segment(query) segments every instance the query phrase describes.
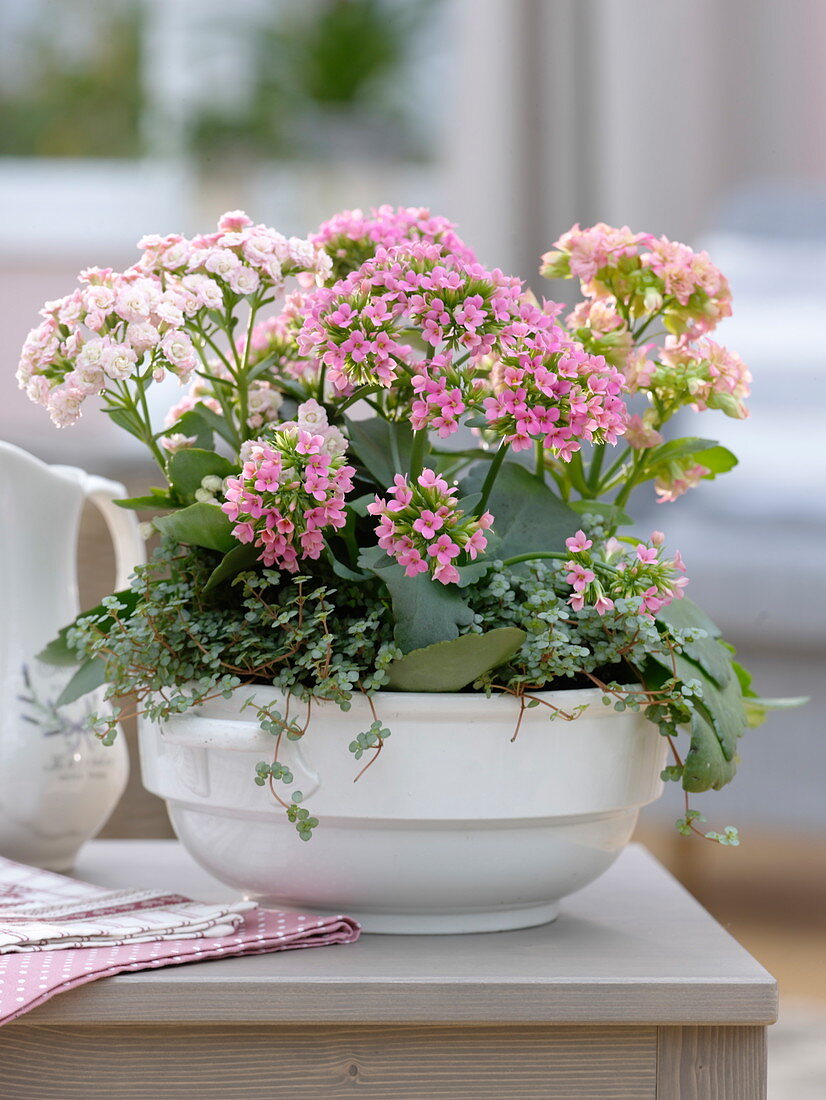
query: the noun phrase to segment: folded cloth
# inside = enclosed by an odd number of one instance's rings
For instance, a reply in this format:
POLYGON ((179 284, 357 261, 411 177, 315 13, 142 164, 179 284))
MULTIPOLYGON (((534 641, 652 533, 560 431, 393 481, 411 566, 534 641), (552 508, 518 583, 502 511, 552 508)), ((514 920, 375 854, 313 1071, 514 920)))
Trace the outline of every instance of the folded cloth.
POLYGON ((245 900, 212 904, 194 902, 180 895, 146 890, 111 890, 0 858, 0 953, 85 947, 198 936, 218 936, 231 934, 243 921, 245 913, 255 908, 257 903, 245 900))
POLYGON ((241 902, 224 905, 203 905, 178 896, 145 891, 115 892, 0 858, 0 929, 9 945, 0 961, 0 1025, 16 1018, 60 993, 99 978, 125 972, 231 956, 354 942, 360 935, 360 926, 344 915, 326 917, 257 908, 254 903, 241 902), (83 923, 98 930, 78 948, 77 928, 83 923), (45 921, 41 912, 29 927, 23 914, 39 908, 50 911, 45 921), (54 930, 62 925, 71 930, 64 945, 57 941, 54 930), (101 932, 106 920, 121 919, 120 937, 111 923, 101 932), (147 913, 160 918, 155 926, 161 932, 154 935, 147 913), (137 899, 134 912, 125 908, 126 899, 137 899), (191 913, 191 924, 185 924, 186 913, 191 913))

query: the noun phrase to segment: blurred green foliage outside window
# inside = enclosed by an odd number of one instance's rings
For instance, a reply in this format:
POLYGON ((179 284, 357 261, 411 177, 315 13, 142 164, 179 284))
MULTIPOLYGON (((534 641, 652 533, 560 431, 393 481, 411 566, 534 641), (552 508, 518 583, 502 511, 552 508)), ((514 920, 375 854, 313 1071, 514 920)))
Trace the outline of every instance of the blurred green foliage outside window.
MULTIPOLYGON (((21 22, 12 55, 0 67, 0 155, 26 157, 135 157, 141 154, 140 121, 142 103, 140 71, 141 12, 139 2, 91 3, 82 0, 66 0, 30 8, 32 18, 21 22)), ((7 36, 4 53, 11 46, 7 36)))
POLYGON ((288 159, 326 155, 418 157, 432 145, 433 123, 415 109, 425 61, 442 35, 437 17, 445 0, 273 0, 268 4, 240 2, 229 7, 209 0, 177 9, 175 0, 2 0, 0 7, 0 155, 18 157, 134 158, 152 152, 151 133, 172 135, 172 155, 194 155, 205 163, 231 160, 288 159), (158 57, 146 58, 143 43, 163 38, 167 15, 178 33, 184 17, 183 50, 172 60, 186 72, 185 92, 157 71, 158 57), (146 96, 145 80, 162 81, 146 96))

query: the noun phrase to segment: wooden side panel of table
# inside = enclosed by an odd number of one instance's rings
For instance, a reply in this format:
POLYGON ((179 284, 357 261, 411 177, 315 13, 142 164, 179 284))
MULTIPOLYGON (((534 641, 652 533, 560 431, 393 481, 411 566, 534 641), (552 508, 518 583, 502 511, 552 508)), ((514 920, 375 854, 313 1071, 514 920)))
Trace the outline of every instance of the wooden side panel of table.
POLYGON ((314 1100, 364 1097, 376 1100, 622 1100, 757 1100, 765 1095, 765 1028, 520 1027, 336 1026, 306 1027, 60 1027, 19 1025, 0 1033, 0 1094, 4 1100, 201 1100, 212 1097, 222 1100, 314 1100))

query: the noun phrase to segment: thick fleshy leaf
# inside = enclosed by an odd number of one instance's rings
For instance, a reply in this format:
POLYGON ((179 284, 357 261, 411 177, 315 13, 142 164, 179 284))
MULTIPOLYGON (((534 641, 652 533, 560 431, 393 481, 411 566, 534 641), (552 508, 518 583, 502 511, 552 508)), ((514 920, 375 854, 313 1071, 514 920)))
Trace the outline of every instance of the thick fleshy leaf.
POLYGON ((145 442, 145 429, 139 420, 137 420, 134 414, 125 409, 117 408, 106 408, 104 410, 113 422, 119 427, 140 440, 141 442, 145 442))
POLYGON ((56 706, 63 706, 102 686, 105 682, 105 669, 104 662, 99 658, 92 658, 83 663, 66 685, 56 701, 56 706))
MULTIPOLYGON (((237 441, 234 436, 232 430, 228 425, 224 417, 205 405, 199 404, 196 410, 192 410, 193 414, 201 418, 208 428, 227 442, 233 447, 237 446, 237 441)), ((188 434, 195 434, 197 433, 191 432, 188 434)))
MULTIPOLYGON (((82 612, 69 624, 61 629, 56 637, 37 654, 37 659, 45 663, 61 666, 77 665, 79 660, 74 650, 70 649, 66 642, 68 632, 80 618, 106 616, 99 624, 99 629, 105 634, 114 620, 111 615, 101 603, 96 606, 82 612)), ((140 598, 140 594, 130 589, 112 593, 126 609, 117 613, 119 618, 125 620, 130 617, 140 598)))
POLYGON ((158 530, 182 543, 227 553, 239 544, 232 534, 232 523, 219 507, 213 504, 198 502, 188 507, 156 519, 154 523, 158 530))
POLYGON ((688 643, 684 646, 684 652, 687 657, 701 666, 708 676, 720 687, 725 687, 733 675, 732 664, 732 651, 720 640, 720 630, 712 620, 695 604, 687 598, 682 598, 661 609, 657 616, 658 620, 678 629, 697 628, 705 630, 708 636, 688 643))
POLYGON ((613 504, 587 499, 570 502, 570 507, 580 515, 591 514, 601 517, 612 527, 630 525, 634 520, 623 509, 613 504))
MULTIPOLYGON (((500 469, 486 508, 494 515, 493 532, 501 539, 496 556, 505 559, 536 551, 555 551, 564 549, 565 539, 573 534, 581 525, 581 517, 527 469, 514 462, 505 462, 500 469)), ((460 485, 464 493, 472 493, 479 489, 487 471, 483 468, 472 472, 460 485)))
POLYGON ((258 560, 261 552, 259 548, 249 544, 236 544, 225 556, 209 577, 204 588, 205 592, 211 591, 222 583, 231 579, 240 573, 253 568, 258 560))
POLYGON ((390 690, 418 692, 454 692, 460 690, 486 672, 504 663, 518 651, 527 636, 525 632, 516 628, 506 627, 492 630, 482 634, 469 634, 412 651, 391 664, 387 669, 391 678, 388 686, 390 690))
POLYGON ((117 499, 112 502, 117 506, 126 510, 165 510, 174 508, 176 505, 168 495, 157 495, 153 494, 138 497, 117 499))
POLYGON ((724 759, 729 762, 734 758, 737 741, 746 728, 746 710, 739 682, 735 675, 730 675, 725 685, 720 686, 706 673, 703 667, 686 656, 674 654, 666 657, 658 656, 653 657, 670 675, 672 671, 672 660, 679 678, 684 681, 698 680, 702 690, 702 701, 695 700, 696 707, 704 716, 712 728, 720 745, 724 759))
POLYGON ((682 784, 684 789, 691 793, 698 793, 713 789, 720 789, 732 780, 736 771, 736 762, 726 758, 715 730, 701 713, 695 712, 692 718, 690 747, 684 761, 682 784))
POLYGON ((412 430, 407 422, 391 422, 376 417, 364 420, 347 420, 347 433, 352 451, 380 488, 384 489, 392 485, 395 474, 404 472, 409 468, 412 443, 412 430))
POLYGON ((404 653, 458 637, 460 627, 471 625, 475 615, 466 602, 462 599, 456 586, 446 586, 434 581, 425 573, 412 578, 406 576, 402 567, 390 559, 380 547, 371 547, 362 551, 359 561, 361 567, 375 574, 386 586, 391 598, 395 625, 394 634, 396 643, 404 653))
POLYGON ((696 452, 692 456, 697 463, 707 468, 710 472, 704 476, 704 480, 712 480, 718 475, 726 472, 738 465, 738 459, 730 450, 723 446, 719 445, 708 449, 696 452))
POLYGON ((666 462, 695 455, 698 452, 717 447, 717 441, 698 437, 682 437, 664 443, 648 452, 647 468, 652 468, 666 462))
POLYGON ((238 467, 228 459, 214 451, 195 448, 186 448, 172 455, 168 463, 167 472, 171 483, 177 492, 185 499, 192 499, 195 493, 201 486, 203 479, 209 476, 217 476, 223 479, 238 472, 238 467))
POLYGON ((199 405, 193 409, 186 412, 173 424, 158 435, 158 439, 165 435, 180 434, 195 439, 195 446, 201 449, 212 450, 215 432, 213 428, 200 413, 200 410, 206 406, 199 405))

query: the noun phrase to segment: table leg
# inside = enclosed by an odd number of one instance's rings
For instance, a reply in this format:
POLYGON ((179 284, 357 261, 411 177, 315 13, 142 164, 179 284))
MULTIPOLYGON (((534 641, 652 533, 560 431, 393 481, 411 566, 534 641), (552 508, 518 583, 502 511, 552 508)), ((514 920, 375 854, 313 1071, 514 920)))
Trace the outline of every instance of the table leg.
POLYGON ((766 1068, 766 1031, 765 1027, 718 1026, 714 1027, 662 1027, 658 1028, 657 1100, 765 1100, 767 1087, 766 1068))

